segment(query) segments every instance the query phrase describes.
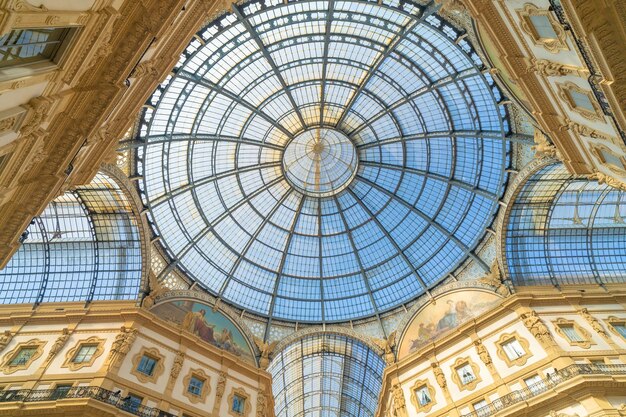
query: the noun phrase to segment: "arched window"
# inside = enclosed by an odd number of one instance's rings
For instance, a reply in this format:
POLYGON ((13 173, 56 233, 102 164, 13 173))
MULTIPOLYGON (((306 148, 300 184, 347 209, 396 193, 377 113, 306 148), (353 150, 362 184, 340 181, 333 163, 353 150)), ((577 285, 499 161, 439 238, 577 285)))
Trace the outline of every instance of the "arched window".
POLYGON ((81 186, 57 198, 48 205, 41 215, 34 218, 22 237, 23 244, 0 274, 0 302, 4 304, 70 301, 137 299, 141 280, 142 260, 138 226, 129 201, 115 182, 105 174, 99 173, 89 185, 81 186))
POLYGON ((382 374, 385 367, 383 360, 372 350, 360 341, 336 334, 315 334, 301 339, 289 345, 275 356, 268 369, 272 376, 272 389, 275 401, 275 413, 277 417, 289 417, 311 415, 357 416, 362 417, 371 416, 375 414, 382 385, 382 374))
POLYGON ((552 164, 541 169, 530 177, 523 185, 511 209, 506 231, 506 263, 511 278, 516 285, 606 284, 626 281, 626 193, 606 185, 572 176, 562 164, 552 164))

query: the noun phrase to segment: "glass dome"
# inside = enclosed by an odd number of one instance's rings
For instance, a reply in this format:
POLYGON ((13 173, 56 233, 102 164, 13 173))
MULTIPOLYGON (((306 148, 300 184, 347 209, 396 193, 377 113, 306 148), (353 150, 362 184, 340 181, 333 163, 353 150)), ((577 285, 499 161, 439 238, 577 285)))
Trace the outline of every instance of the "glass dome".
POLYGON ((500 92, 466 37, 437 15, 435 6, 409 2, 328 1, 260 1, 233 7, 233 12, 219 17, 196 34, 172 72, 146 104, 138 134, 137 173, 143 178, 138 185, 153 229, 171 262, 160 279, 176 268, 211 293, 247 311, 284 320, 310 322, 338 322, 376 315, 402 305, 436 285, 469 257, 479 260, 473 251, 492 221, 507 178, 505 170, 509 163, 508 120, 500 92))

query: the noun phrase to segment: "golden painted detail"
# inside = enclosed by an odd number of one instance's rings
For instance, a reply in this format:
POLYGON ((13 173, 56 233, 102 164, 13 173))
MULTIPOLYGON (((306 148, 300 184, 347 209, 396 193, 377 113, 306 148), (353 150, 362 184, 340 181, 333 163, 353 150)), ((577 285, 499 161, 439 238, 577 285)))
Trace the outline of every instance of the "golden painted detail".
POLYGON ((132 359, 132 368, 129 372, 133 375, 142 383, 156 383, 160 375, 162 375, 164 371, 164 363, 165 357, 161 354, 157 348, 147 348, 144 346, 132 359), (148 357, 156 362, 151 374, 147 374, 138 370, 139 364, 144 356, 148 357))
POLYGON ((42 355, 44 346, 47 343, 38 339, 31 339, 31 340, 17 344, 13 349, 8 352, 3 356, 2 363, 0 367, 0 371, 6 375, 11 374, 17 371, 28 369, 32 363, 42 355), (10 364, 23 349, 35 349, 32 355, 22 363, 10 364))
POLYGON ((230 393, 228 397, 228 413, 233 417, 246 417, 250 415, 251 409, 250 398, 247 392, 241 387, 237 388, 233 388, 230 393), (236 401, 241 401, 239 400, 243 400, 243 404, 241 407, 241 412, 236 412, 235 409, 239 407, 236 401))
POLYGON ((570 75, 574 75, 582 77, 587 77, 589 74, 589 70, 585 68, 581 68, 544 59, 531 58, 530 61, 531 65, 528 69, 529 72, 535 72, 540 75, 547 77, 551 76, 558 77, 570 75))
POLYGON ((257 392, 256 416, 257 417, 267 417, 267 398, 264 390, 260 388, 257 392))
POLYGON ((596 318, 590 314, 587 308, 583 308, 577 312, 591 325, 591 326, 596 332, 605 338, 609 338, 608 334, 604 328, 596 318))
POLYGON ((479 372, 479 367, 468 357, 458 357, 451 368, 453 381, 458 387, 460 391, 466 390, 471 391, 475 389, 478 383, 482 381, 479 372))
MULTIPOLYGON (((520 336, 516 331, 512 333, 503 333, 496 343, 497 353, 498 357, 506 363, 508 367, 517 366, 524 366, 532 355, 529 348, 529 342, 524 338, 520 336), (518 357, 511 358, 507 352, 506 343, 515 343, 516 340, 523 351, 520 355, 514 354, 518 357)), ((511 348, 513 353, 516 350, 511 348)))
POLYGON ((227 373, 223 371, 220 371, 218 377, 214 407, 213 414, 216 415, 219 413, 220 405, 225 389, 227 378, 227 373))
POLYGON ((151 271, 148 278, 149 282, 149 293, 143 299, 142 303, 142 307, 149 309, 154 305, 157 298, 169 290, 169 289, 161 284, 158 280, 156 275, 151 271))
POLYGON ((178 377, 182 368, 184 362, 185 354, 181 352, 177 352, 173 362, 172 367, 170 371, 170 383, 173 383, 178 377))
POLYGON ((374 338, 372 340, 378 347, 384 351, 384 358, 388 366, 389 365, 395 363, 396 359, 394 352, 396 347, 396 337, 397 331, 393 331, 386 339, 378 339, 374 338))
POLYGON ((131 347, 136 338, 138 333, 137 329, 127 328, 122 325, 120 332, 116 337, 112 345, 112 346, 109 358, 109 363, 112 368, 118 366, 130 350, 131 347))
POLYGON ((392 389, 393 397, 393 404, 395 415, 398 417, 406 417, 407 415, 406 405, 403 391, 400 384, 395 384, 392 389))
POLYGON ((521 28, 531 37, 535 45, 541 46, 550 52, 555 54, 563 50, 569 50, 566 34, 564 30, 556 19, 551 11, 547 9, 541 9, 531 3, 526 3, 523 8, 516 11, 520 19, 521 28), (553 38, 542 37, 537 30, 532 21, 532 16, 544 16, 551 26, 556 36, 553 38))
POLYGON ((619 337, 623 340, 626 341, 626 335, 623 334, 618 331, 615 326, 624 326, 626 329, 626 318, 619 318, 614 316, 610 316, 604 321, 607 323, 608 327, 611 332, 619 337))
POLYGON ((61 350, 65 345, 70 337, 70 333, 68 328, 64 328, 61 335, 56 340, 52 346, 48 354, 46 361, 47 362, 51 361, 61 350))
POLYGON ((201 369, 190 369, 189 373, 185 377, 183 380, 183 395, 188 398, 190 402, 195 404, 200 403, 204 403, 207 397, 210 392, 210 377, 201 369), (201 390, 198 394, 194 393, 189 390, 190 384, 192 377, 194 377, 199 380, 203 382, 201 390))
POLYGON ((67 351, 65 355, 65 360, 61 367, 67 368, 71 371, 76 371, 85 367, 90 367, 94 365, 95 360, 103 354, 105 340, 94 336, 89 338, 78 341, 75 346, 67 351), (75 357, 83 346, 96 346, 95 352, 91 356, 88 361, 75 362, 75 357))
POLYGON ((540 130, 536 129, 534 133, 534 141, 535 145, 531 149, 535 151, 535 158, 555 158, 562 159, 556 148, 540 130))
POLYGON ((14 130, 14 127, 17 121, 17 117, 15 116, 11 116, 13 117, 9 117, 2 120, 0 120, 0 134, 6 133, 6 132, 14 130))
POLYGON ((626 183, 625 183, 605 174, 598 171, 596 171, 592 174, 588 175, 588 180, 596 180, 600 184, 605 184, 614 188, 618 189, 622 191, 626 191, 626 183))
POLYGON ((420 379, 415 382, 411 388, 411 402, 418 412, 428 413, 431 409, 436 403, 435 391, 429 381, 425 379, 420 379))
POLYGON ((479 340, 475 340, 473 343, 476 349, 476 351, 479 356, 481 360, 486 366, 491 367, 492 365, 492 360, 490 355, 480 339, 479 340))
POLYGON ((270 356, 273 352, 278 342, 279 341, 275 341, 270 343, 266 342, 259 338, 253 335, 253 340, 259 350, 260 354, 260 358, 259 363, 260 367, 265 370, 269 366, 270 360, 270 356))
POLYGON ((431 366, 437 382, 440 387, 445 390, 447 387, 447 382, 445 376, 443 372, 439 366, 438 363, 431 363, 431 366))
POLYGON ((521 318, 524 324, 535 338, 541 343, 545 346, 550 346, 554 345, 554 341, 550 332, 548 328, 539 317, 534 309, 529 311, 529 312, 521 315, 521 318))
POLYGON ((5 330, 1 337, 0 338, 0 352, 3 351, 13 338, 13 335, 10 330, 5 330))
POLYGON ((588 349, 595 344, 591 339, 590 333, 577 324, 574 320, 570 320, 562 318, 558 318, 552 322, 555 328, 556 333, 569 343, 572 346, 576 346, 584 349, 588 349), (567 334, 568 328, 578 336, 581 340, 574 340, 567 334))
POLYGON ((478 281, 482 283, 493 287, 496 293, 504 297, 511 295, 509 288, 503 284, 502 278, 499 267, 497 261, 493 261, 490 272, 488 272, 485 276, 478 281))
POLYGON ((596 99, 592 91, 580 87, 572 82, 567 82, 565 83, 557 83, 559 97, 566 103, 569 109, 578 113, 586 119, 593 120, 604 121, 604 115, 601 108, 596 99), (575 102, 574 95, 585 96, 592 108, 592 109, 585 108, 580 106, 575 102))
POLYGON ((619 141, 618 139, 593 129, 585 125, 579 124, 565 117, 563 125, 559 126, 559 130, 564 131, 569 130, 576 134, 580 136, 587 136, 592 138, 599 139, 607 140, 613 142, 619 141))

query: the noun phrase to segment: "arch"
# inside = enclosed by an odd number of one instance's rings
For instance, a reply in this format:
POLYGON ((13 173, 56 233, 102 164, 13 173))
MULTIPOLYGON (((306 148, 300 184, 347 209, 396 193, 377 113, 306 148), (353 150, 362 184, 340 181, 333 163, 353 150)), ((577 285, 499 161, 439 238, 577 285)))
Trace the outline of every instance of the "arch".
POLYGON ((89 184, 77 187, 54 199, 39 216, 34 217, 21 239, 22 245, 4 269, 0 271, 0 304, 31 303, 35 305, 45 302, 111 300, 130 300, 137 299, 141 286, 145 246, 142 254, 141 235, 138 220, 131 201, 123 188, 110 173, 99 172, 89 184))
POLYGON ((375 413, 382 384, 382 376, 385 366, 384 362, 376 352, 360 340, 333 332, 319 332, 301 337, 287 345, 275 355, 268 369, 272 376, 272 389, 275 399, 275 413, 277 417, 303 416, 307 410, 323 409, 337 415, 356 416, 371 416, 375 413))
POLYGON ((515 286, 542 285, 595 284, 601 285, 624 282, 626 278, 626 222, 626 193, 604 184, 573 176, 562 164, 551 161, 530 172, 519 182, 502 227, 502 261, 506 276, 511 279, 515 286))

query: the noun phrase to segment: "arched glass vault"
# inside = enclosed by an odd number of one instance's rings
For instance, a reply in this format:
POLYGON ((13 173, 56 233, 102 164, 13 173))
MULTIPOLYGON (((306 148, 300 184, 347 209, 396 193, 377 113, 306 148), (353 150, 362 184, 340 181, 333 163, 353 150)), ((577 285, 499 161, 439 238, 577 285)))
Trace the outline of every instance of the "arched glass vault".
POLYGON ((515 285, 609 284, 626 282, 626 193, 606 185, 572 176, 562 164, 556 163, 547 166, 534 173, 522 186, 511 209, 506 229, 505 259, 509 275, 515 285))
POLYGON ((299 340, 291 344, 276 355, 268 369, 272 376, 272 388, 275 404, 276 417, 317 416, 321 417, 340 416, 365 417, 374 416, 378 403, 378 399, 382 385, 382 374, 385 367, 384 362, 376 353, 363 343, 345 336, 333 334, 316 334, 299 340))
POLYGON ((136 156, 140 195, 149 210, 148 219, 172 263, 161 273, 161 279, 176 268, 215 295, 259 315, 304 322, 335 322, 367 317, 393 309, 432 288, 469 257, 489 269, 473 251, 492 222, 507 180, 510 146, 505 139, 510 130, 502 95, 475 51, 464 35, 437 15, 435 2, 424 5, 410 1, 266 1, 233 6, 233 12, 219 17, 196 34, 172 72, 146 104, 141 123, 136 156))
POLYGON ((106 174, 98 173, 91 183, 65 193, 51 202, 42 213, 34 218, 22 237, 22 245, 4 269, 0 271, 0 304, 24 303, 40 304, 44 302, 110 300, 132 300, 138 297, 141 283, 142 261, 140 238, 137 222, 128 199, 113 179, 106 174))

